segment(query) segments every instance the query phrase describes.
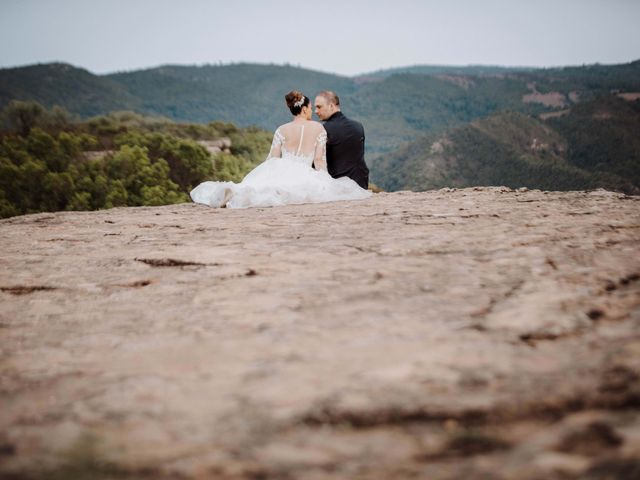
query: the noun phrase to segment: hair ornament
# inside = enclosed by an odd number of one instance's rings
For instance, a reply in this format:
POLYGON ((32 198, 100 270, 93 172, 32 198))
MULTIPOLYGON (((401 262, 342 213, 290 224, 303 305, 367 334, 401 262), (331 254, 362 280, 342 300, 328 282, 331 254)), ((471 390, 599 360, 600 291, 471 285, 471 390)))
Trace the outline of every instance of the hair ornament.
POLYGON ((299 100, 294 103, 294 107, 302 107, 305 101, 306 97, 303 95, 302 96, 299 100))

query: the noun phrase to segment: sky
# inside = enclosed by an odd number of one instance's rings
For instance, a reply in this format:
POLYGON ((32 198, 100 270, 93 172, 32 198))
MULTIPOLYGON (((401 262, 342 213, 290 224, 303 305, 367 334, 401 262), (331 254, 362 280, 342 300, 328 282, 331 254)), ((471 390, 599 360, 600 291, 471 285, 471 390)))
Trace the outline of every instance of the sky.
POLYGON ((626 63, 640 58, 640 0, 258 0, 0 0, 0 68, 56 61, 66 62, 100 74, 154 67, 165 64, 196 65, 241 62, 288 64, 349 76, 386 68, 421 64, 444 65, 563 66, 569 65, 626 63))

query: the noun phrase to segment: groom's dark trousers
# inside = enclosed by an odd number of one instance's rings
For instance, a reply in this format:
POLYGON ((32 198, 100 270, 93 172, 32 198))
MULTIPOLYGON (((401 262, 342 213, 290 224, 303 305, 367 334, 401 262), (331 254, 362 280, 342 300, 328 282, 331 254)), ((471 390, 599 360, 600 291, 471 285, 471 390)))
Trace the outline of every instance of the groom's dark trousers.
POLYGON ((335 178, 346 176, 352 179, 364 189, 368 189, 369 170, 364 160, 365 140, 365 135, 363 127, 359 122, 349 119, 339 111, 324 122, 324 127, 327 132, 328 139, 326 148, 327 166, 329 174, 335 178))

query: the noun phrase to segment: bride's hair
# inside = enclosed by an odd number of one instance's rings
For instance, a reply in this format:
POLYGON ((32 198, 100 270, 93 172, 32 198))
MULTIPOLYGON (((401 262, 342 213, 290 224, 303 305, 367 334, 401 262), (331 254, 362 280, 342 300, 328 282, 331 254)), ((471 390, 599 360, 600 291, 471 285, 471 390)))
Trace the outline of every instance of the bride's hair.
POLYGON ((308 106, 310 101, 308 97, 301 93, 300 91, 295 90, 288 93, 285 97, 286 103, 291 112, 294 116, 299 114, 304 106, 308 106))

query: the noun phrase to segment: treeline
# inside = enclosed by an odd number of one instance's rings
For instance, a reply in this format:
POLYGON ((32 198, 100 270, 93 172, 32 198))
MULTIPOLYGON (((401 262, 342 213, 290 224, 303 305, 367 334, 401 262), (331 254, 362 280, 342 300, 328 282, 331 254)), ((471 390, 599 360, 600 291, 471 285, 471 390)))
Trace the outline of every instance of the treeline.
POLYGON ((47 211, 72 210, 91 210, 121 206, 161 205, 189 201, 188 191, 204 180, 225 180, 238 181, 267 155, 271 141, 271 133, 255 128, 238 128, 231 123, 213 122, 206 124, 179 124, 163 119, 146 117, 130 112, 119 112, 79 122, 61 108, 46 109, 37 103, 13 101, 2 111, 0 139, 0 217, 47 211), (231 144, 230 151, 212 154, 198 141, 228 138, 231 144))

